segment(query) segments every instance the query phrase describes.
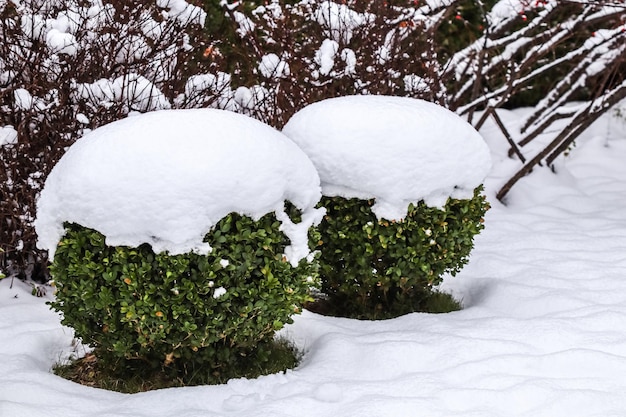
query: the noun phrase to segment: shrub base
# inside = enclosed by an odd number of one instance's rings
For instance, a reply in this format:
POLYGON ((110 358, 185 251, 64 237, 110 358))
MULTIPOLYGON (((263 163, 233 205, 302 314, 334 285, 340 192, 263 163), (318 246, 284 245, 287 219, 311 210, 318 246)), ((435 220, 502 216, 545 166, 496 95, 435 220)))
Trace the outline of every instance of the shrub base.
POLYGON ((263 349, 263 354, 253 352, 246 356, 241 356, 227 368, 219 370, 209 368, 201 364, 188 364, 180 369, 173 367, 167 367, 155 368, 141 361, 119 360, 113 368, 110 363, 103 363, 97 351, 87 354, 84 358, 77 359, 68 364, 56 366, 53 371, 57 375, 77 383, 87 386, 125 393, 135 393, 164 388, 203 385, 222 384, 233 378, 254 378, 265 375, 283 372, 294 368, 298 365, 301 353, 287 341, 278 339, 270 341, 263 349))

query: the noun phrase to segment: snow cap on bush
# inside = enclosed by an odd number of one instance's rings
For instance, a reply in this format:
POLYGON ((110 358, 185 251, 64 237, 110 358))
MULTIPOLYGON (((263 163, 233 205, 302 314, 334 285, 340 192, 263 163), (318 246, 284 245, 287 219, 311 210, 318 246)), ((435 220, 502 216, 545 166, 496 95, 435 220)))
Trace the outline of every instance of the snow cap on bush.
POLYGON ((169 251, 171 255, 190 252, 207 253, 211 249, 202 239, 217 222, 232 211, 257 219, 274 211, 281 222, 281 229, 292 243, 284 252, 293 265, 309 254, 307 236, 308 228, 322 217, 324 211, 314 208, 321 197, 320 180, 312 163, 298 147, 276 130, 247 116, 216 109, 195 109, 191 110, 166 110, 137 115, 106 125, 87 134, 72 145, 49 175, 38 202, 36 226, 39 247, 48 250, 51 259, 64 232, 63 222, 70 222, 94 229, 105 235, 109 246, 138 246, 143 243, 149 243, 155 252, 169 251), (290 201, 302 211, 302 222, 293 224, 284 211, 284 200, 290 201))
POLYGON ((491 167, 489 149, 477 131, 460 117, 448 110, 435 104, 411 98, 383 96, 348 96, 324 100, 308 106, 296 113, 284 127, 283 132, 298 144, 311 159, 318 170, 324 195, 366 199, 375 198, 376 202, 372 209, 378 218, 400 220, 406 215, 409 204, 423 200, 429 206, 442 207, 449 197, 461 199, 471 198, 475 188, 481 184, 491 167))

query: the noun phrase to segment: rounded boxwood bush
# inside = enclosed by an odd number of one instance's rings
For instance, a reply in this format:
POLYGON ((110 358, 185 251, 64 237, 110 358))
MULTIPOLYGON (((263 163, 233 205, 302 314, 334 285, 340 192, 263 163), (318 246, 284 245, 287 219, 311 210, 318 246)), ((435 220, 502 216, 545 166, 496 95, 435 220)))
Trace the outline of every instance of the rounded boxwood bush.
POLYGON ((483 217, 489 206, 479 186, 475 189, 473 198, 467 200, 449 199, 442 209, 426 206, 423 201, 409 206, 407 216, 400 221, 379 220, 371 210, 374 200, 348 199, 340 197, 323 197, 321 203, 328 211, 318 228, 321 238, 318 243, 321 254, 319 259, 322 291, 329 297, 323 308, 331 314, 369 319, 394 317, 411 312, 431 310, 427 304, 437 296, 433 288, 441 282, 443 273, 456 274, 466 264, 473 245, 473 237, 483 229, 483 217))
POLYGON ((151 369, 162 369, 183 380, 198 372, 215 376, 218 382, 237 375, 242 363, 254 356, 255 366, 263 368, 263 361, 269 360, 274 332, 283 327, 310 297, 309 290, 318 284, 316 264, 303 259, 296 268, 285 259, 283 252, 289 241, 279 229, 280 224, 272 212, 255 221, 248 217, 232 213, 218 222, 205 238, 213 249, 207 256, 194 253, 171 256, 166 253, 154 253, 148 244, 137 247, 110 247, 105 244, 105 237, 96 231, 74 224, 66 224, 66 233, 59 244, 51 269, 58 291, 52 307, 63 314, 63 324, 72 327, 83 342, 93 346, 97 357, 106 369, 122 369, 138 362, 151 369))

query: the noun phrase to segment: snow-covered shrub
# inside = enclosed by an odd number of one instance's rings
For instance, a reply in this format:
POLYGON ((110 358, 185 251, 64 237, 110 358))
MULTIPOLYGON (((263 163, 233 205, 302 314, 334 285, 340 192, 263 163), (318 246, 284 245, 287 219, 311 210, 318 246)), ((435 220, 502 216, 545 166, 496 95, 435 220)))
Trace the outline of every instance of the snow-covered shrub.
POLYGON ((72 327, 83 342, 96 348, 96 354, 104 367, 123 368, 132 360, 144 361, 152 368, 169 370, 175 376, 187 379, 198 371, 222 381, 237 374, 248 356, 254 356, 253 366, 262 368, 270 353, 274 333, 292 320, 309 297, 310 288, 316 286, 316 265, 303 260, 294 268, 282 255, 290 242, 280 230, 280 223, 272 213, 257 220, 232 213, 219 221, 205 239, 213 249, 208 255, 192 253, 177 255, 155 254, 147 243, 138 247, 107 246, 103 235, 93 230, 74 225, 69 225, 56 253, 51 269, 57 286, 56 300, 51 305, 63 314, 63 324, 72 327))
POLYGON ((470 125, 445 108, 420 100, 398 97, 372 96, 350 96, 320 101, 297 111, 282 131, 299 145, 317 167, 321 180, 323 197, 322 204, 328 212, 318 228, 322 238, 319 242, 322 286, 338 313, 354 316, 373 317, 393 316, 420 309, 445 271, 456 274, 467 261, 474 237, 482 228, 483 216, 488 205, 480 190, 480 185, 491 166, 489 150, 479 134, 470 125))
POLYGON ((228 371, 241 357, 255 354, 262 363, 273 334, 295 315, 309 296, 309 288, 317 286, 316 267, 309 246, 309 229, 321 220, 324 211, 315 207, 321 196, 319 177, 312 163, 298 147, 279 132, 258 121, 236 113, 214 109, 189 109, 152 112, 123 119, 90 132, 71 146, 47 178, 38 203, 36 226, 39 248, 47 249, 52 260, 51 272, 59 291, 53 306, 64 314, 63 323, 74 328, 83 341, 93 346, 108 367, 116 367, 116 361, 142 359, 153 365, 229 376, 228 371))
POLYGON ((322 290, 329 298, 330 311, 336 314, 364 318, 382 318, 393 317, 415 311, 429 311, 428 304, 434 288, 440 284, 444 273, 456 274, 468 262, 474 236, 483 229, 483 217, 488 206, 479 186, 473 198, 464 200, 450 199, 443 208, 429 207, 423 201, 409 205, 407 215, 400 220, 379 219, 371 210, 375 200, 348 199, 341 197, 324 197, 320 203, 327 209, 327 214, 319 226, 320 274, 322 278, 322 290))

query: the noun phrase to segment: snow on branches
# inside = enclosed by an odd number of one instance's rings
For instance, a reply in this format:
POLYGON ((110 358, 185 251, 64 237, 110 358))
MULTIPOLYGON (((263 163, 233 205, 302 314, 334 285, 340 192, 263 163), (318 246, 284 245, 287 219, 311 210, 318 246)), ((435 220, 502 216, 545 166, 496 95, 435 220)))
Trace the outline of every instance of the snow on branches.
POLYGON ((45 255, 36 250, 32 226, 36 197, 47 174, 66 148, 87 130, 124 117, 134 111, 142 112, 172 107, 173 98, 183 89, 184 80, 181 75, 194 48, 191 39, 205 23, 206 13, 202 9, 183 0, 159 0, 149 3, 132 0, 13 0, 9 2, 0 1, 0 173, 0 265, 8 274, 39 278, 45 275, 45 255))
POLYGON ((459 1, 449 0, 365 2, 360 1, 302 0, 292 5, 273 0, 270 5, 258 8, 245 17, 253 29, 241 35, 254 51, 251 59, 262 60, 270 54, 280 58, 281 65, 291 71, 281 73, 260 82, 274 100, 270 107, 277 109, 267 121, 280 127, 286 117, 306 104, 327 97, 350 94, 383 94, 412 96, 438 102, 465 116, 479 128, 490 117, 494 117, 511 146, 511 154, 520 160, 521 165, 497 195, 502 200, 515 182, 539 164, 551 165, 593 121, 626 96, 624 83, 626 48, 626 4, 606 0, 525 0, 459 1), (503 125, 494 109, 533 104, 534 109, 520 127, 503 125), (541 142, 531 147, 525 146, 539 137, 541 142))
POLYGON ((500 126, 505 136, 516 139, 511 144, 511 155, 517 155, 522 165, 501 188, 497 198, 503 199, 514 184, 538 165, 544 163, 550 165, 570 147, 580 133, 611 107, 626 97, 625 71, 626 61, 626 5, 608 1, 549 1, 499 0, 485 16, 487 26, 482 36, 451 56, 442 75, 444 84, 457 86, 448 90, 450 107, 472 120, 474 111, 481 110, 483 114, 475 124, 479 128, 489 116, 497 117, 496 108, 515 106, 521 96, 534 94, 534 109, 516 132, 512 127, 500 126), (523 148, 538 137, 542 137, 542 144, 534 147, 524 156, 523 148))
MULTIPOLYGON (((319 0, 304 0, 291 4, 271 0, 266 5, 258 7, 247 14, 238 2, 230 3, 223 2, 236 30, 250 53, 250 59, 259 62, 258 66, 251 66, 250 72, 241 78, 253 80, 254 88, 262 88, 270 93, 265 96, 274 111, 270 114, 258 114, 261 119, 280 128, 292 114, 310 102, 329 97, 352 94, 382 94, 418 97, 438 102, 445 102, 445 86, 439 84, 436 74, 441 70, 434 43, 434 34, 439 20, 444 18, 446 11, 455 1, 440 2, 430 1, 420 6, 418 1, 390 2, 370 1, 366 2, 319 0)), ((242 65, 238 70, 245 71, 242 65)))

